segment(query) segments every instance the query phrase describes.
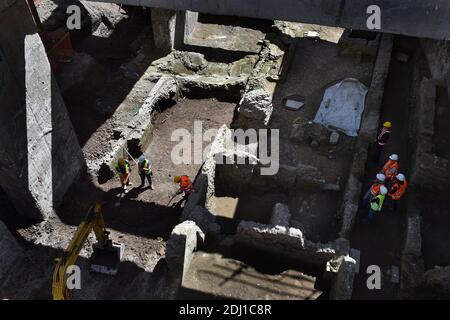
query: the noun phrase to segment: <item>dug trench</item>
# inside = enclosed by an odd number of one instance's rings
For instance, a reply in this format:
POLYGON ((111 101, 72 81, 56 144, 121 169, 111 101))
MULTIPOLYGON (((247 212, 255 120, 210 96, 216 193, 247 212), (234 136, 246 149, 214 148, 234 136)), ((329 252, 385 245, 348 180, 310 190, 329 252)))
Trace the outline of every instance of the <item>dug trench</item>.
MULTIPOLYGON (((101 184, 87 172, 71 187, 57 210, 57 216, 41 224, 18 221, 8 226, 18 229, 16 235, 22 245, 28 250, 29 262, 21 266, 33 274, 45 274, 26 292, 15 292, 12 287, 12 278, 6 282, 2 290, 8 296, 27 298, 50 298, 50 286, 53 261, 67 246, 75 230, 81 222, 89 207, 95 202, 102 202, 104 219, 113 239, 125 244, 125 254, 118 273, 115 277, 91 274, 87 271, 91 252, 90 244, 96 241, 90 235, 77 263, 82 270, 83 282, 83 289, 76 292, 74 299, 157 298, 163 296, 164 286, 159 283, 164 278, 165 270, 164 266, 165 246, 173 228, 178 224, 183 205, 173 207, 167 203, 177 190, 177 186, 173 181, 173 175, 187 174, 194 180, 202 164, 183 164, 175 165, 171 159, 172 148, 179 142, 171 139, 174 128, 183 129, 193 132, 194 121, 203 121, 203 130, 220 128, 223 124, 231 125, 237 102, 226 102, 215 99, 197 99, 192 97, 161 103, 161 112, 155 116, 152 125, 151 139, 147 145, 139 146, 152 163, 154 190, 139 187, 140 181, 137 168, 130 156, 132 172, 130 177, 133 185, 128 194, 119 198, 121 192, 120 183, 117 176, 101 184), (141 281, 145 281, 147 285, 130 290, 141 281)), ((203 149, 209 143, 203 140, 203 149)), ((190 142, 193 151, 193 138, 190 142)), ((173 202, 180 200, 180 195, 173 202)))

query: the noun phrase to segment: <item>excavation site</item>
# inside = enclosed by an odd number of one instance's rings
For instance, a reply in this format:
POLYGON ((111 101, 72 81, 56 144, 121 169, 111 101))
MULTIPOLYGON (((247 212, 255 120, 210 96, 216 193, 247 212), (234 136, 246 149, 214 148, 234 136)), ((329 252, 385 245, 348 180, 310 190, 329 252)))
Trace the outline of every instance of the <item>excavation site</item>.
POLYGON ((450 298, 450 126, 450 51, 449 4, 439 1, 410 1, 399 9, 390 1, 347 0, 287 1, 237 1, 71 0, 0 0, 0 186, 0 299, 5 300, 445 300, 450 298))

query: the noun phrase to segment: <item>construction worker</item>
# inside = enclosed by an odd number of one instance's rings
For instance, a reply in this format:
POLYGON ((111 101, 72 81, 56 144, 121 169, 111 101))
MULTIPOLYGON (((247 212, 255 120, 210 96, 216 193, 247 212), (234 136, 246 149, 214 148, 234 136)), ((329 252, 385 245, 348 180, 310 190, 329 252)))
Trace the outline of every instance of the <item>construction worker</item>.
POLYGON ((145 157, 145 155, 141 155, 138 159, 139 161, 138 165, 140 178, 141 178, 141 183, 140 188, 143 188, 145 185, 145 180, 146 178, 149 184, 151 190, 155 189, 152 181, 152 177, 153 173, 151 169, 151 167, 150 160, 145 157))
POLYGON ((392 180, 392 185, 389 191, 389 197, 392 199, 393 203, 393 209, 397 212, 399 200, 402 198, 407 188, 408 184, 408 183, 405 177, 402 173, 400 173, 392 180))
POLYGON ((380 132, 375 143, 375 149, 373 158, 374 162, 378 162, 382 151, 384 147, 387 143, 391 134, 392 123, 388 121, 383 124, 383 127, 380 132))
POLYGON ((190 179, 187 175, 184 175, 180 176, 175 176, 174 178, 174 182, 180 184, 180 188, 177 192, 177 194, 180 194, 184 192, 184 199, 187 199, 189 196, 193 191, 193 187, 192 183, 190 179))
POLYGON ((132 184, 129 180, 131 169, 128 161, 122 158, 120 158, 117 165, 116 166, 116 170, 119 174, 121 185, 124 193, 128 193, 127 186, 133 185, 132 184))
POLYGON ((362 221, 366 223, 371 221, 375 218, 376 214, 378 214, 381 212, 385 199, 387 192, 388 194, 388 190, 385 186, 381 186, 380 189, 380 193, 376 196, 370 200, 370 204, 369 211, 367 217, 362 221))
POLYGON ((380 193, 380 190, 381 186, 384 186, 385 178, 386 178, 384 174, 380 173, 376 175, 376 178, 370 189, 368 190, 363 199, 363 203, 364 207, 368 207, 370 200, 375 197, 380 193))
POLYGON ((386 181, 389 183, 397 174, 399 169, 398 160, 399 158, 397 154, 394 154, 390 155, 389 159, 384 166, 381 173, 383 173, 386 177, 386 181))

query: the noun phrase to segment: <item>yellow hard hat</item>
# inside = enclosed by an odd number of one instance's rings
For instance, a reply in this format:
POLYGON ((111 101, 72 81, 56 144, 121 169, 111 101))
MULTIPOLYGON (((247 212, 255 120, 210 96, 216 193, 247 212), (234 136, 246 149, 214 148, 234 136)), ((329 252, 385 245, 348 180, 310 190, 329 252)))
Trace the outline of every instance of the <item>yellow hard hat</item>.
POLYGON ((179 183, 181 180, 181 176, 175 176, 174 178, 174 182, 177 183, 179 183))
POLYGON ((388 121, 384 123, 383 126, 387 128, 391 128, 392 127, 392 123, 388 121))
POLYGON ((118 161, 119 165, 124 165, 125 164, 125 160, 122 158, 121 157, 118 161))

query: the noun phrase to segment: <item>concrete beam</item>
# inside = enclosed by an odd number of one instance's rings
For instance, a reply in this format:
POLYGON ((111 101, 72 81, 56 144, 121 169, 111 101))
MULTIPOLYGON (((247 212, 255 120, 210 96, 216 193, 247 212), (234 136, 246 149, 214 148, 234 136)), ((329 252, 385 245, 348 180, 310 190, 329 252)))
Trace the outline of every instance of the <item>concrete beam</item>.
POLYGON ((44 46, 38 34, 30 11, 25 0, 10 0, 0 6, 0 176, 0 185, 20 213, 38 219, 44 219, 51 215, 54 209, 83 167, 83 156, 58 87, 53 77, 44 46))
POLYGON ((111 2, 119 4, 178 10, 187 10, 204 13, 266 19, 291 21, 341 27, 362 30, 367 30, 366 24, 368 16, 367 9, 369 5, 378 5, 381 9, 382 28, 379 32, 398 34, 443 40, 450 39, 450 2, 446 0, 411 0, 407 1, 391 0, 281 0, 277 1, 269 0, 180 0, 94 0, 102 2, 111 2))

